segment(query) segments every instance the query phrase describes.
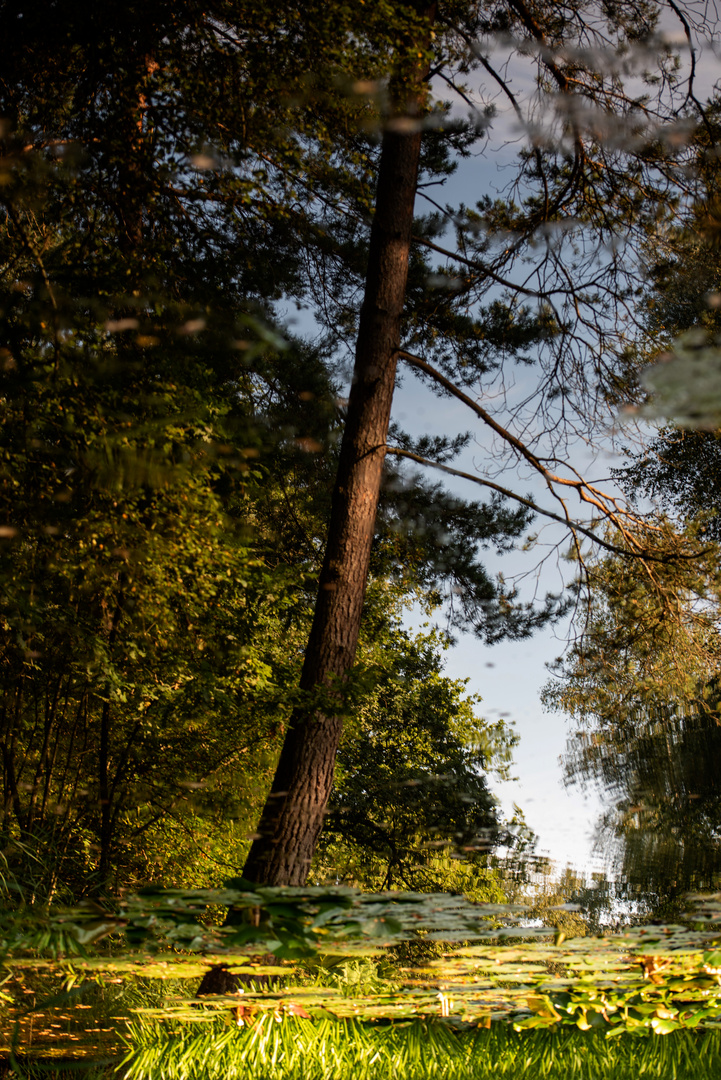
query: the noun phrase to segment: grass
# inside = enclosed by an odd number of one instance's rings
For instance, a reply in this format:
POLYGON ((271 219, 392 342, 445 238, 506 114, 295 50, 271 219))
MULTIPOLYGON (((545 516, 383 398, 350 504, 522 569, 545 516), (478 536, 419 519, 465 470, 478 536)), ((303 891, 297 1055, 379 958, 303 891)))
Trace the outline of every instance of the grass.
POLYGON ((376 1024, 354 1020, 308 1020, 290 1016, 278 1021, 268 1012, 249 1027, 238 1027, 225 1017, 181 1024, 145 1019, 133 1025, 125 1059, 107 1063, 64 1060, 0 1061, 0 1077, 28 1080, 244 1080, 438 1080, 696 1080, 717 1080, 721 1075, 721 1030, 694 1032, 682 1031, 662 1036, 604 1038, 603 1033, 572 1030, 514 1032, 510 1026, 501 1023, 488 1030, 458 1031, 441 1022, 412 1021, 406 1024, 376 1024))
POLYGON ((505 1025, 486 1030, 456 1032, 441 1023, 411 1022, 405 1025, 383 1025, 352 1021, 312 1021, 291 1017, 278 1022, 268 1013, 250 1027, 238 1027, 223 1020, 180 1026, 154 1022, 134 1025, 132 1043, 120 1073, 128 1080, 255 1080, 431 1080, 628 1080, 717 1080, 721 1075, 721 1031, 677 1032, 666 1036, 622 1037, 607 1041, 601 1033, 567 1030, 556 1032, 536 1031, 516 1033, 505 1025))

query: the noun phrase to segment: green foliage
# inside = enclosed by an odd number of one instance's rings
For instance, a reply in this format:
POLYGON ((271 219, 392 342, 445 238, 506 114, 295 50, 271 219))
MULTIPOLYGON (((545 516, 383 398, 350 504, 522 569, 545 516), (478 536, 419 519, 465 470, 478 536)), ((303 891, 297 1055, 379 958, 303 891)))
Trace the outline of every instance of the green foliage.
POLYGON ((326 987, 339 992, 344 997, 356 999, 395 990, 398 988, 393 976, 397 973, 387 961, 388 954, 384 953, 381 963, 369 956, 362 956, 355 959, 324 957, 299 963, 295 968, 294 983, 316 987, 326 987))
MULTIPOLYGON (((203 365, 202 351, 168 341, 129 357, 106 335, 93 360, 86 343, 64 347, 55 374, 49 374, 42 348, 25 347, 7 380, 2 448, 5 486, 4 517, 12 523, 4 540, 2 653, 6 786, 6 842, 37 851, 25 888, 38 897, 51 896, 57 888, 88 888, 109 886, 111 865, 126 881, 143 866, 134 838, 146 839, 158 818, 193 806, 188 794, 213 788, 214 776, 246 755, 257 785, 268 767, 286 707, 282 686, 292 682, 293 650, 277 648, 278 629, 293 608, 297 581, 284 567, 270 568, 249 531, 253 489, 266 480, 263 471, 250 467, 252 427, 203 365)), ((253 801, 239 783, 235 803, 252 814, 253 801)))
POLYGON ((467 696, 464 682, 442 675, 441 639, 434 633, 413 636, 395 626, 377 642, 366 642, 361 659, 374 661, 373 682, 347 726, 339 753, 335 793, 322 836, 314 876, 321 879, 342 881, 382 890, 400 884, 407 888, 433 892, 442 887, 462 891, 479 900, 501 899, 499 883, 482 858, 498 844, 502 832, 495 801, 488 789, 486 775, 493 770, 507 777, 515 737, 501 721, 491 725, 474 714, 480 698, 467 696))
MULTIPOLYGON (((505 638, 527 637, 534 628, 560 613, 564 605, 549 597, 537 608, 520 603, 516 593, 492 578, 479 558, 482 550, 492 547, 499 553, 511 551, 532 520, 524 508, 512 508, 500 497, 479 505, 450 494, 420 474, 408 476, 391 464, 386 466, 386 479, 379 503, 378 534, 373 553, 372 570, 392 575, 395 580, 409 583, 444 606, 447 633, 471 630, 490 644, 505 638)), ((394 425, 393 442, 407 450, 441 461, 452 459, 467 443, 467 435, 454 440, 425 437, 413 440, 394 425)))
POLYGON ((578 902, 585 889, 585 880, 568 867, 555 879, 545 879, 541 886, 532 891, 532 895, 529 899, 529 918, 540 919, 543 925, 553 927, 557 933, 565 938, 582 937, 588 933, 588 924, 584 913, 580 914, 585 905, 578 902))
POLYGON ((515 1023, 516 1030, 563 1025, 573 1025, 582 1031, 603 1030, 607 1038, 616 1038, 624 1034, 649 1037, 668 1034, 685 1028, 694 1029, 708 1020, 715 1022, 718 1018, 721 999, 718 985, 702 972, 675 980, 672 984, 631 990, 600 987, 593 981, 581 981, 567 991, 529 996, 527 1003, 534 1015, 515 1023))
POLYGON ((604 559, 589 567, 594 590, 585 633, 555 670, 555 679, 544 688, 545 705, 567 712, 577 722, 564 759, 568 781, 597 785, 609 802, 598 832, 615 861, 625 899, 657 906, 691 888, 713 888, 720 864, 716 836, 718 821, 718 790, 712 763, 716 758, 719 649, 718 626, 719 582, 716 546, 705 544, 695 525, 685 531, 703 554, 692 562, 668 560, 641 577, 625 559, 604 559))
POLYGON ((507 1077, 512 1080, 528 1073, 546 1080, 624 1080, 632 1074, 655 1080, 674 1076, 681 1080, 710 1080, 717 1075, 720 1044, 716 1031, 699 1036, 681 1032, 668 1039, 639 1042, 629 1039, 606 1040, 592 1032, 559 1033, 531 1032, 516 1033, 502 1029, 454 1032, 441 1023, 417 1022, 404 1026, 380 1026, 349 1020, 341 1024, 328 1020, 311 1021, 290 1017, 277 1024, 269 1015, 252 1027, 239 1029, 219 1024, 180 1029, 167 1025, 134 1026, 131 1036, 132 1041, 124 1062, 130 1080, 224 1080, 228 1077, 255 1077, 261 1080, 339 1080, 354 1077, 383 1080, 399 1077, 410 1080, 507 1077))
POLYGON ((709 335, 701 326, 683 334, 674 340, 662 364, 653 365, 644 372, 642 380, 651 397, 651 401, 642 407, 639 415, 652 420, 672 420, 682 427, 717 431, 721 425, 721 335, 709 335))
MULTIPOLYGON (((101 904, 94 900, 48 910, 25 908, 3 911, 0 922, 2 956, 25 956, 46 952, 57 958, 67 955, 84 956, 87 949, 113 935, 122 933, 127 946, 153 952, 171 945, 186 953, 233 954, 247 947, 249 956, 270 953, 278 959, 300 958, 356 940, 376 945, 415 940, 419 928, 429 940, 463 941, 470 937, 514 937, 522 933, 517 926, 497 926, 497 916, 506 910, 503 904, 473 903, 460 894, 407 892, 367 893, 347 886, 253 887, 243 879, 230 879, 222 889, 167 889, 149 886, 138 893, 101 904), (225 907, 229 910, 222 925, 206 918, 208 908, 225 907)), ((522 931, 530 937, 549 933, 539 928, 522 931)))
MULTIPOLYGON (((112 4, 101 20, 81 17, 69 3, 11 20, 2 87, 1 371, 4 420, 0 444, 0 551, 3 594, 0 652, 4 797, 0 835, 26 898, 49 902, 156 881, 191 886, 217 880, 241 865, 292 706, 325 529, 342 416, 332 371, 339 354, 338 327, 352 328, 372 206, 378 126, 397 90, 382 83, 393 55, 397 79, 416 57, 417 5, 287 5, 281 10, 185 0, 179 5, 112 4), (313 347, 278 332, 277 303, 291 300, 340 313, 332 334, 313 347)), ((435 485, 388 483, 373 563, 383 617, 410 591, 459 596, 452 622, 496 634, 511 630, 510 610, 478 559, 478 543, 507 547, 526 525, 527 514, 451 500, 435 485)), ((425 143, 423 167, 429 176, 447 176, 479 136, 471 125, 450 120, 441 105, 425 143)), ((416 321, 459 342, 479 329, 456 310, 446 302, 426 306, 416 321)), ((495 312, 496 337, 515 341, 509 313, 495 312)), ((413 275, 419 290, 428 266, 419 255, 413 275)), ((525 345, 535 330, 521 317, 525 345)))

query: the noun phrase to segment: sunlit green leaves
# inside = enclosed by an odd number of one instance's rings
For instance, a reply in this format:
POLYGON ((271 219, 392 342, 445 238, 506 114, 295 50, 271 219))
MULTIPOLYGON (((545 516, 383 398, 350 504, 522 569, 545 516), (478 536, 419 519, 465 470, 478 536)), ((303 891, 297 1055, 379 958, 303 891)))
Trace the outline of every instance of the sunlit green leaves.
POLYGON ((601 1037, 564 1031, 563 1035, 519 1034, 500 1029, 453 1032, 441 1023, 418 1022, 390 1027, 346 1020, 342 1025, 321 1018, 312 1022, 294 1019, 272 1024, 269 1017, 259 1028, 209 1029, 183 1033, 166 1026, 149 1026, 146 1032, 133 1028, 134 1047, 126 1059, 133 1080, 148 1080, 154 1076, 191 1080, 194 1060, 203 1060, 210 1080, 246 1074, 266 1080, 342 1080, 352 1077, 362 1080, 391 1080, 394 1076, 410 1080, 484 1080, 493 1076, 513 1080, 526 1072, 550 1080, 574 1080, 581 1077, 623 1080, 639 1072, 653 1080, 663 1080, 671 1074, 683 1080, 712 1080, 717 1066, 718 1041, 714 1034, 697 1041, 685 1036, 678 1043, 621 1041, 607 1042, 601 1037))

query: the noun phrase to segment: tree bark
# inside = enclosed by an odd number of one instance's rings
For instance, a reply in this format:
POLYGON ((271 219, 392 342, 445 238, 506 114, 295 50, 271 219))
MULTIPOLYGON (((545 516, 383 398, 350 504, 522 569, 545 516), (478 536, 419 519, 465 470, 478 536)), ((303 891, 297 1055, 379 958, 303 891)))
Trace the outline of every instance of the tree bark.
MULTIPOLYGON (((333 496, 326 551, 321 573, 313 623, 306 651, 300 686, 306 692, 345 676, 354 663, 368 574, 395 379, 401 320, 405 297, 421 142, 420 124, 408 123, 408 117, 420 117, 427 66, 419 64, 404 84, 406 97, 396 123, 391 120, 383 137, 364 298, 360 314, 353 379, 333 496)), ((298 708, 292 714, 273 783, 242 875, 252 882, 275 885, 299 885, 305 883, 333 784, 334 766, 343 724, 340 716, 298 708)), ((432 6, 425 11, 430 23, 434 14, 432 6)))

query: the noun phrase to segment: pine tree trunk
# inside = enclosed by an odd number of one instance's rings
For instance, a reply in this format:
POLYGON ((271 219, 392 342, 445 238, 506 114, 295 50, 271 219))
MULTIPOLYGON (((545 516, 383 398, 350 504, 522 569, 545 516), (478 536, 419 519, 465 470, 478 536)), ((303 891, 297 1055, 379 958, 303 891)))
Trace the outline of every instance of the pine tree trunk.
MULTIPOLYGON (((313 621, 301 677, 301 688, 309 691, 347 673, 354 663, 367 581, 396 371, 396 353, 400 343, 400 326, 405 296, 422 132, 403 120, 390 126, 383 137, 364 298, 361 308, 353 379, 332 502, 327 544, 313 621)), ((242 875, 250 881, 274 885, 305 884, 332 788, 335 761, 342 729, 341 717, 297 708, 292 714, 272 786, 242 875)), ((405 113, 420 114, 423 81, 427 70, 419 67, 404 87, 411 100, 405 103, 405 113)))

